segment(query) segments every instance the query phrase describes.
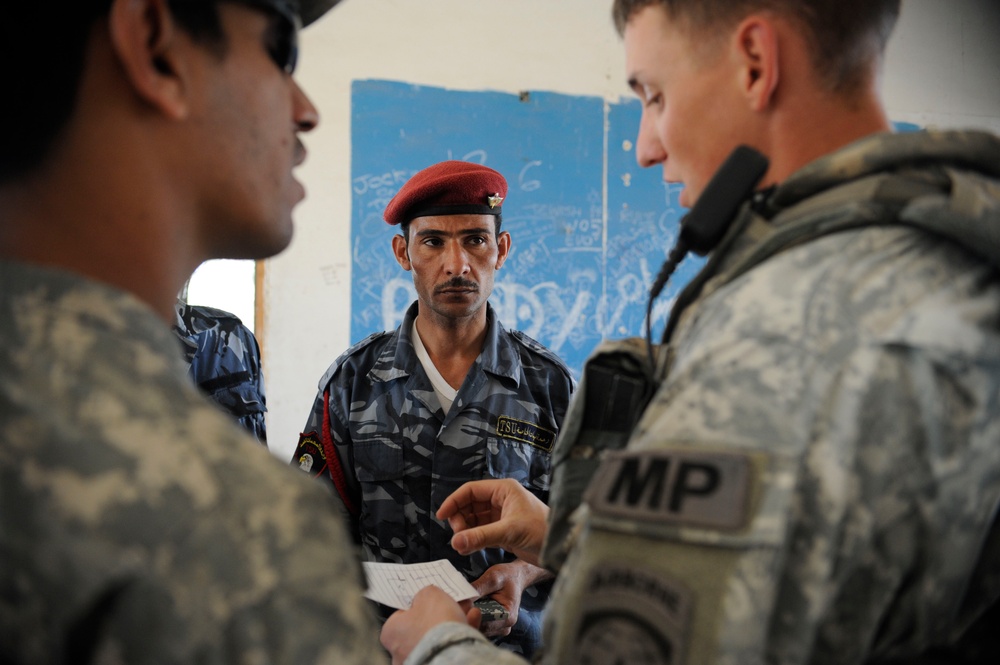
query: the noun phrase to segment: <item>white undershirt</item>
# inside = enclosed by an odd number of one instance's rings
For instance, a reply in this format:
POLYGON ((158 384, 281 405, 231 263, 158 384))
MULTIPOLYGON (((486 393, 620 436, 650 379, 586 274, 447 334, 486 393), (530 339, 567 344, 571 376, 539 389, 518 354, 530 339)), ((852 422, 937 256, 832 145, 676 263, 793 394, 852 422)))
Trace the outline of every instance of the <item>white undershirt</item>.
POLYGON ((443 409, 444 414, 447 415, 457 395, 457 391, 443 378, 430 357, 419 335, 416 325, 416 319, 414 319, 411 334, 416 354, 430 380, 443 409))

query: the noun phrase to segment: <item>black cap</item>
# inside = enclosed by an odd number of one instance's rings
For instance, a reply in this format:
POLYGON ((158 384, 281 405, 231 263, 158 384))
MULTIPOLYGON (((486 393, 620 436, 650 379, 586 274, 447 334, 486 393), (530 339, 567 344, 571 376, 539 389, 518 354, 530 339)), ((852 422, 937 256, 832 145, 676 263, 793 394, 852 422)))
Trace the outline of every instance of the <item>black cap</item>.
POLYGON ((248 4, 255 4, 272 8, 292 20, 294 15, 298 15, 302 26, 306 26, 312 23, 338 4, 342 0, 243 0, 248 4))
POLYGON ((318 19, 340 2, 340 0, 299 0, 300 10, 299 14, 303 26, 306 26, 318 19))

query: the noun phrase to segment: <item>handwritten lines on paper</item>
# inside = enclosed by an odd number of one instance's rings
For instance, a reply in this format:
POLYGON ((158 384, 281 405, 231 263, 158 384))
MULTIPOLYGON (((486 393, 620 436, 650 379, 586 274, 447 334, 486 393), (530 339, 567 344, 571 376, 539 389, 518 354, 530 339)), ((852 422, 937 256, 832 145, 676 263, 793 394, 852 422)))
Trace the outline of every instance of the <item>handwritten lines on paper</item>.
POLYGON ((386 605, 400 609, 409 609, 413 596, 422 588, 433 585, 439 587, 457 601, 479 597, 478 593, 449 561, 443 559, 431 562, 414 564, 405 564, 362 562, 369 587, 365 593, 366 597, 386 605))

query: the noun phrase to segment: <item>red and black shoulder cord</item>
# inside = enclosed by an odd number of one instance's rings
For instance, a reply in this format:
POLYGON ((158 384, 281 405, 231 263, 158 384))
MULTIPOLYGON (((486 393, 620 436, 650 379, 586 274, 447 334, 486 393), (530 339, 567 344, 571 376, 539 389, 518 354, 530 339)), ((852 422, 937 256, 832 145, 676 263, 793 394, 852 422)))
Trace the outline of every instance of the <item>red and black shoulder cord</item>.
POLYGON ((348 492, 345 476, 336 450, 330 434, 330 391, 328 387, 324 392, 324 401, 323 424, 320 438, 327 460, 327 464, 330 476, 348 512, 354 517, 358 517, 359 512, 348 492))

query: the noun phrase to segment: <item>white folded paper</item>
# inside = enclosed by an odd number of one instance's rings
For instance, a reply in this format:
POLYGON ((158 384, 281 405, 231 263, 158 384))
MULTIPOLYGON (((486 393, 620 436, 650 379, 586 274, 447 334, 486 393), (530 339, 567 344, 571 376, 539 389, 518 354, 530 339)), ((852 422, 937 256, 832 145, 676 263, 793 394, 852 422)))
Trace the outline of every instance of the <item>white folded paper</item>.
POLYGON ((449 560, 443 559, 431 562, 414 564, 406 564, 363 562, 363 568, 369 584, 365 596, 380 603, 399 609, 408 609, 412 602, 413 596, 422 588, 433 585, 442 589, 457 601, 478 598, 479 594, 449 560))

